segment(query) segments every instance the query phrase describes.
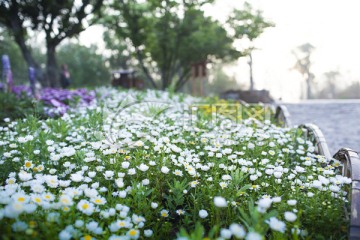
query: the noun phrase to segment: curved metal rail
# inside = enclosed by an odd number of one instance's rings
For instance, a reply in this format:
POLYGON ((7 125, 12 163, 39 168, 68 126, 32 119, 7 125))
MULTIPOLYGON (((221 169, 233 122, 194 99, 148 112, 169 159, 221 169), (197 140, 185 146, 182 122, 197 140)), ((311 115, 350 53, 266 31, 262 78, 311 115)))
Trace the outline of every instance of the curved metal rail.
POLYGON ((278 105, 276 108, 275 113, 275 118, 279 125, 283 127, 288 127, 292 126, 291 120, 290 119, 290 115, 288 111, 286 106, 282 105, 278 105))
MULTIPOLYGON (((331 155, 324 136, 322 132, 319 128, 319 127, 314 124, 313 124, 307 123, 309 124, 305 124, 299 125, 299 128, 303 128, 306 129, 306 134, 305 136, 306 140, 309 140, 315 144, 316 150, 318 154, 323 155, 328 159, 332 159, 332 155, 331 155)), ((275 117, 276 121, 282 126, 285 127, 289 127, 293 124, 291 124, 290 115, 285 105, 280 105, 276 107, 275 117)))
POLYGON ((303 124, 298 127, 306 129, 306 134, 305 136, 306 140, 309 140, 314 143, 316 150, 316 151, 319 155, 323 155, 328 159, 332 159, 332 156, 327 145, 325 138, 322 132, 319 128, 319 127, 314 124, 303 124))
POLYGON ((360 158, 357 152, 347 148, 341 148, 333 157, 343 163, 343 170, 342 168, 343 175, 348 177, 352 179, 352 185, 349 196, 350 197, 351 205, 350 225, 349 230, 349 240, 360 240, 360 158))
MULTIPOLYGON (((343 165, 342 170, 342 175, 348 177, 352 179, 352 185, 351 189, 349 193, 349 199, 351 203, 351 214, 349 214, 347 208, 345 208, 346 214, 348 216, 350 215, 349 240, 360 240, 360 157, 357 151, 347 148, 342 148, 332 157, 323 134, 319 127, 313 124, 303 124, 298 127, 306 130, 305 135, 306 140, 309 140, 315 144, 317 154, 324 155, 328 160, 333 158, 341 161, 343 165)), ((283 127, 287 127, 291 126, 290 115, 285 106, 281 105, 277 106, 275 116, 276 121, 283 127)))

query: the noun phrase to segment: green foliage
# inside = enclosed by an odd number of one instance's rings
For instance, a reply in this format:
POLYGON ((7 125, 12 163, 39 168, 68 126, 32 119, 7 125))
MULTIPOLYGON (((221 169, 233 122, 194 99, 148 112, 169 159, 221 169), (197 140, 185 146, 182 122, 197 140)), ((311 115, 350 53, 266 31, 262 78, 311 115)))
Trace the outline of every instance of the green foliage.
POLYGON ((97 53, 97 46, 86 47, 79 44, 68 44, 61 47, 58 52, 58 58, 60 63, 63 63, 68 65, 71 76, 71 87, 90 86, 94 86, 105 85, 109 82, 110 78, 110 74, 109 70, 105 65, 105 61, 103 56, 97 53))
POLYGON ((44 119, 46 116, 43 110, 43 106, 40 101, 34 101, 34 100, 23 95, 20 99, 15 95, 11 93, 0 93, 0 124, 4 124, 4 118, 9 118, 12 120, 23 118, 30 115, 34 115, 44 119))
POLYGON ((263 33, 266 28, 275 26, 273 23, 265 19, 262 15, 262 11, 259 10, 255 11, 249 3, 245 2, 242 10, 236 9, 234 10, 228 20, 229 25, 233 28, 234 32, 234 37, 239 39, 246 38, 250 40, 251 42, 257 38, 263 33))
MULTIPOLYGON (((71 87, 82 87, 84 86, 91 87, 109 84, 110 76, 110 70, 105 65, 105 57, 97 52, 98 50, 96 46, 86 47, 82 45, 74 43, 69 43, 60 47, 58 53, 58 59, 60 64, 64 63, 68 65, 71 76, 71 87)), ((15 84, 28 84, 28 68, 20 49, 10 36, 7 31, 3 30, 0 39, 1 43, 0 48, 0 56, 4 54, 10 55, 9 56, 15 84)), ((45 64, 47 58, 40 52, 40 46, 32 46, 32 53, 37 62, 41 64, 45 64)))
POLYGON ((150 1, 142 3, 135 1, 117 1, 110 5, 112 10, 108 12, 104 22, 110 31, 115 31, 113 36, 124 41, 131 43, 133 48, 131 52, 138 61, 144 73, 153 86, 158 87, 155 80, 160 80, 162 89, 168 88, 169 86, 174 85, 176 90, 180 89, 190 76, 192 64, 205 61, 216 58, 233 60, 239 57, 241 54, 232 47, 233 39, 228 36, 226 31, 219 22, 204 16, 204 12, 199 7, 208 1, 185 2, 181 3, 173 1, 150 1))
POLYGON ((254 90, 253 69, 253 64, 252 51, 257 48, 253 45, 253 41, 257 38, 263 33, 266 28, 272 27, 276 26, 273 23, 265 19, 262 14, 262 11, 258 10, 255 11, 249 3, 245 2, 242 10, 235 9, 231 14, 227 22, 232 30, 233 37, 239 39, 245 39, 249 41, 249 46, 245 49, 243 51, 246 56, 247 54, 249 58, 248 62, 250 70, 250 91, 254 90))
POLYGON ((15 83, 28 81, 27 80, 28 76, 27 75, 27 67, 26 63, 23 58, 20 50, 16 43, 13 40, 7 31, 3 29, 0 29, 0 57, 3 55, 8 55, 10 59, 10 62, 13 75, 13 80, 14 78, 15 83))
POLYGON ((164 197, 167 201, 167 205, 169 209, 176 209, 180 207, 185 207, 181 205, 185 204, 184 203, 184 196, 183 192, 187 187, 188 183, 185 181, 179 182, 181 181, 176 180, 171 183, 168 183, 169 193, 169 194, 164 197))
POLYGON ((181 228, 179 235, 179 237, 184 237, 188 239, 195 240, 203 240, 204 238, 205 229, 204 228, 201 224, 202 223, 197 222, 194 229, 188 233, 185 228, 181 228))
POLYGON ((129 50, 128 52, 129 46, 129 44, 128 44, 124 41, 120 39, 116 38, 113 31, 107 31, 103 33, 103 38, 106 45, 106 48, 110 51, 110 55, 107 60, 109 61, 110 66, 112 69, 116 69, 120 68, 127 69, 131 63, 131 58, 129 50))
MULTIPOLYGON (((142 112, 151 112, 151 105, 133 104, 123 111, 125 100, 133 91, 120 92, 114 89, 99 89, 98 94, 105 94, 101 105, 84 111, 74 111, 64 118, 41 120, 31 117, 18 121, 9 122, 0 131, 0 165, 1 205, 3 212, 0 227, 3 239, 50 239, 67 233, 74 239, 108 239, 120 236, 124 238, 139 231, 135 238, 144 239, 147 234, 148 239, 229 239, 253 239, 249 233, 256 233, 266 239, 345 239, 348 223, 344 209, 350 207, 346 195, 351 187, 350 179, 340 177, 342 167, 334 161, 315 154, 315 146, 305 138, 300 129, 279 128, 273 125, 249 120, 237 124, 232 128, 215 128, 200 117, 192 123, 201 122, 202 128, 184 127, 184 106, 179 105, 176 93, 170 100, 166 92, 156 92, 174 108, 172 112, 152 121, 142 112), (100 141, 88 135, 111 126, 121 126, 116 143, 110 139, 100 141), (316 179, 328 179, 329 187, 324 185, 320 190, 314 184, 316 179), (127 123, 128 119, 137 120, 134 113, 147 121, 127 123), (281 178, 270 172, 271 168, 282 171, 281 178), (102 228, 95 232, 88 229, 95 224, 102 228), (286 211, 296 215, 295 219, 286 217, 286 211), (37 189, 34 181, 45 180, 37 189), (132 225, 121 227, 119 220, 132 225), (336 184, 339 190, 331 190, 330 186, 336 184), (261 199, 269 200, 268 204, 260 203, 261 199), (270 220, 275 220, 275 224, 270 224, 270 220), (40 202, 36 208, 31 207, 40 202), (109 105, 108 110, 103 107, 109 105)), ((154 98, 155 91, 146 91, 130 97, 134 101, 141 100, 145 103, 154 98)), ((186 96, 183 103, 196 104, 196 99, 186 96)), ((209 99, 208 104, 210 108, 216 99, 209 99)))
POLYGON ((0 2, 0 24, 4 26, 11 32, 14 37, 15 41, 19 46, 28 65, 38 68, 39 64, 36 62, 26 41, 27 33, 30 30, 44 33, 47 51, 46 58, 47 81, 42 82, 54 86, 58 86, 58 71, 56 57, 56 48, 64 39, 76 36, 85 29, 85 24, 90 25, 94 23, 97 18, 102 5, 103 0, 93 0, 77 2, 69 0, 63 1, 51 1, 47 0, 41 1, 28 1, 6 0, 0 2))
POLYGON ((258 211, 254 204, 254 201, 250 198, 248 201, 247 205, 248 209, 248 213, 244 212, 244 207, 242 206, 238 208, 239 214, 241 218, 242 223, 250 229, 256 232, 261 233, 262 233, 264 236, 269 229, 269 227, 268 226, 263 224, 263 222, 265 222, 272 217, 276 217, 278 215, 277 211, 273 210, 267 213, 263 214, 258 211))

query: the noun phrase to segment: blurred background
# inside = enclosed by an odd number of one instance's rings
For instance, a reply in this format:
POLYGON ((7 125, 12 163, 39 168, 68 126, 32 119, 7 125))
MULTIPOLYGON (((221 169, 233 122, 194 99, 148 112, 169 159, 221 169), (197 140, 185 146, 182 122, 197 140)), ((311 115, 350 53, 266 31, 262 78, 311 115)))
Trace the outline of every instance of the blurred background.
POLYGON ((357 65, 360 52, 360 33, 356 30, 360 19, 358 12, 360 2, 351 0, 312 1, 308 0, 260 0, 246 1, 219 0, 215 1, 201 0, 184 1, 168 0, 65 1, 29 1, 1 0, 0 5, 0 55, 9 55, 15 85, 28 83, 28 67, 34 67, 38 70, 37 79, 44 86, 59 87, 59 73, 61 64, 67 64, 71 75, 71 88, 100 86, 112 84, 127 87, 166 89, 204 96, 212 95, 235 99, 244 98, 248 101, 260 101, 267 102, 276 101, 295 102, 301 99, 349 99, 360 98, 360 69, 357 65), (121 76, 134 80, 136 84, 113 83, 121 76))

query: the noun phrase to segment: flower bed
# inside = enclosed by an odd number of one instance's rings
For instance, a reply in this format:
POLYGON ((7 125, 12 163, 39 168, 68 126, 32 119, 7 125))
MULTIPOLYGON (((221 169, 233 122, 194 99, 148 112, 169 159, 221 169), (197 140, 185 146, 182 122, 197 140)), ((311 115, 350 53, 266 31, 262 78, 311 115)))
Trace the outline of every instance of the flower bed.
POLYGON ((214 239, 339 239, 347 237, 347 223, 344 207, 348 207, 346 195, 351 182, 349 178, 341 176, 340 163, 316 154, 314 145, 305 139, 299 129, 279 128, 266 118, 262 121, 242 118, 238 121, 210 110, 200 111, 207 104, 190 97, 152 91, 143 93, 130 91, 123 92, 107 89, 97 91, 105 98, 73 113, 66 114, 61 118, 42 121, 32 118, 16 122, 9 122, 7 126, 0 129, 0 161, 2 170, 0 180, 0 232, 8 238, 21 239, 48 239, 52 238, 67 239, 199 239, 205 238, 214 239))
MULTIPOLYGON (((45 88, 40 91, 38 98, 46 105, 44 111, 50 116, 60 116, 64 114, 72 108, 85 105, 86 106, 90 104, 95 98, 95 91, 89 91, 85 89, 78 89, 72 90, 52 88, 45 88)), ((13 87, 13 92, 19 97, 24 95, 30 97, 31 95, 31 91, 30 87, 22 85, 13 87)))

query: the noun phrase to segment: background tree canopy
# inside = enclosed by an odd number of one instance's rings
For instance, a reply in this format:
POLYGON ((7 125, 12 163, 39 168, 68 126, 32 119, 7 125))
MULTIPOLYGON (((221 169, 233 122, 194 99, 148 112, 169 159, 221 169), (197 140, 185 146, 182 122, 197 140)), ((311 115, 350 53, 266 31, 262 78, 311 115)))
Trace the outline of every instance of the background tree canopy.
POLYGON ((27 35, 29 30, 45 33, 46 57, 46 73, 45 78, 41 79, 43 85, 58 86, 58 79, 59 73, 56 56, 56 48, 64 39, 76 36, 88 26, 94 23, 98 18, 98 14, 102 5, 103 0, 86 0, 78 1, 66 0, 62 1, 42 0, 21 1, 17 0, 2 0, 0 3, 0 24, 7 28, 20 48, 23 56, 29 67, 35 67, 37 71, 41 71, 41 67, 32 54, 31 47, 27 43, 27 35))
POLYGON ((253 62, 252 51, 256 49, 253 42, 264 32, 266 28, 272 27, 276 26, 272 22, 265 19, 262 14, 262 11, 253 9, 251 5, 247 2, 245 2, 243 8, 244 9, 236 9, 231 13, 227 22, 232 30, 231 36, 236 39, 249 40, 249 46, 243 50, 244 54, 248 56, 249 60, 248 62, 250 70, 250 91, 254 90, 253 69, 253 62))
POLYGON ((12 39, 8 32, 5 30, 0 28, 0 56, 4 55, 8 55, 10 59, 10 62, 14 78, 17 79, 27 79, 27 65, 18 46, 12 39))
MULTIPOLYGON (((98 53, 98 50, 96 46, 86 47, 77 43, 68 43, 60 46, 57 53, 57 57, 60 64, 65 63, 69 66, 69 70, 71 75, 71 87, 96 86, 103 85, 109 83, 110 75, 109 69, 105 66, 106 60, 104 56, 98 53)), ((14 79, 16 84, 23 84, 28 82, 28 70, 26 61, 24 60, 20 49, 5 30, 0 30, 1 34, 0 39, 0 56, 5 54, 9 55, 14 79)), ((32 46, 32 55, 39 65, 45 65, 46 61, 45 55, 41 53, 40 46, 32 46)))
POLYGON ((93 86, 106 85, 109 83, 110 75, 109 69, 105 65, 105 57, 102 55, 97 53, 97 47, 93 45, 89 48, 78 44, 70 43, 60 47, 58 53, 58 57, 59 63, 65 63, 68 65, 71 76, 71 87, 93 86))
MULTIPOLYGON (((248 53, 238 51, 232 43, 240 37, 239 31, 236 27, 250 21, 255 22, 261 14, 254 15, 248 8, 240 14, 231 15, 232 24, 223 24, 205 15, 202 6, 213 2, 209 0, 165 0, 161 1, 155 0, 142 1, 138 0, 108 0, 102 12, 103 0, 61 1, 37 0, 33 1, 4 0, 0 2, 0 26, 4 27, 12 38, 14 42, 7 36, 2 38, 8 43, 1 51, 11 56, 15 74, 22 72, 27 76, 27 67, 34 66, 40 73, 42 68, 46 65, 45 77, 41 79, 44 86, 57 86, 59 73, 58 63, 66 63, 70 69, 73 86, 90 85, 97 85, 108 81, 110 69, 125 68, 134 68, 139 74, 151 87, 162 89, 171 88, 177 91, 190 79, 192 65, 202 63, 224 63, 232 61, 248 53), (107 48, 102 55, 97 53, 96 47, 87 48, 78 44, 68 43, 64 45, 63 40, 75 37, 88 26, 96 22, 103 24, 107 29, 103 37, 107 48), (44 33, 45 39, 41 51, 39 46, 28 44, 29 31, 44 33), (19 58, 20 52, 25 61, 13 61, 19 58), (228 34, 231 27, 236 34, 228 34)), ((263 20, 261 24, 246 28, 252 39, 259 37, 267 23, 263 20)))
POLYGON ((230 60, 236 59, 242 55, 232 46, 233 40, 219 22, 205 16, 200 7, 210 1, 149 1, 145 2, 125 0, 121 0, 110 3, 104 22, 109 31, 114 31, 113 37, 131 43, 130 53, 137 59, 138 63, 153 87, 164 89, 171 87, 178 91, 186 82, 190 76, 192 64, 215 59, 230 60))

